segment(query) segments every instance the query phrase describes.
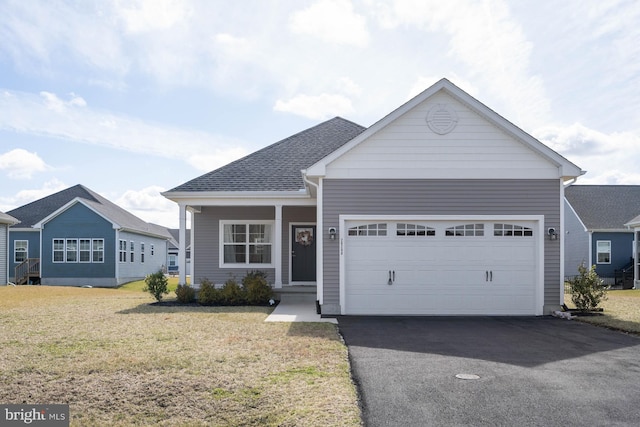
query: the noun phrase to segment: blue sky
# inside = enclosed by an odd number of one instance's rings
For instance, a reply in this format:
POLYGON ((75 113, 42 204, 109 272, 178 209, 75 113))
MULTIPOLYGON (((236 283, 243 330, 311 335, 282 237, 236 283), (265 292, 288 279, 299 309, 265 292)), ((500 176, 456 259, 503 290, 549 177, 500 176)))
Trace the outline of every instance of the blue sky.
POLYGON ((336 115, 367 127, 444 76, 485 104, 589 172, 578 181, 584 184, 640 184, 640 1, 472 0, 309 0, 274 1, 154 0, 48 1, 1 0, 0 11, 0 212, 9 210, 75 184, 83 184, 144 219, 171 227, 177 227, 177 207, 159 193, 336 115))

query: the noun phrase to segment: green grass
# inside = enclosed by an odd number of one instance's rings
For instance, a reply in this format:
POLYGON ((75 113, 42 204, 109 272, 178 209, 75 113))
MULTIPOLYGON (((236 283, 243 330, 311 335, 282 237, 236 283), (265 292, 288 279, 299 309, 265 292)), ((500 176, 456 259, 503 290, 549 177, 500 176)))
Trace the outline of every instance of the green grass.
POLYGON ((355 387, 351 380, 347 351, 334 325, 325 323, 268 323, 263 321, 272 309, 267 307, 241 307, 155 306, 153 296, 141 291, 143 285, 134 283, 117 289, 34 286, 0 287, 0 402, 6 404, 19 403, 70 404, 71 426, 360 426, 361 420, 355 387))
MULTIPOLYGON (((635 334, 640 334, 640 290, 610 290, 607 294, 607 299, 600 304, 604 311, 602 315, 598 316, 581 316, 577 314, 578 320, 592 324, 635 334)), ((570 294, 565 294, 565 302, 570 308, 574 307, 570 294)))
MULTIPOLYGON (((145 286, 145 280, 138 280, 140 281, 135 281, 127 283, 119 287, 120 290, 138 292, 142 292, 145 286)), ((179 281, 179 277, 168 277, 168 288, 170 292, 167 296, 168 298, 175 297, 175 289, 177 288, 179 281)))

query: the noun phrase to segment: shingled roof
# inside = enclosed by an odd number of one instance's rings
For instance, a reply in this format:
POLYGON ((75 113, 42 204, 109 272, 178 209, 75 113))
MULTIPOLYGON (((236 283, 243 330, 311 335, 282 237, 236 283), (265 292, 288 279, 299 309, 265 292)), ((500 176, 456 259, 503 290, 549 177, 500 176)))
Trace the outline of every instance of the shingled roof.
POLYGON ((172 238, 166 228, 158 225, 146 222, 91 190, 81 185, 76 185, 7 212, 7 213, 21 222, 13 227, 27 228, 32 227, 75 199, 80 199, 89 206, 109 220, 128 230, 161 237, 172 238))
POLYGON ((640 186, 628 185, 573 185, 565 189, 565 197, 588 230, 621 230, 626 229, 625 224, 640 214, 640 186))
POLYGON ((331 119, 287 138, 213 171, 196 178, 174 188, 168 192, 200 192, 219 191, 223 192, 250 191, 296 191, 306 188, 300 171, 307 168, 348 142, 366 129, 359 125, 339 117, 331 119))

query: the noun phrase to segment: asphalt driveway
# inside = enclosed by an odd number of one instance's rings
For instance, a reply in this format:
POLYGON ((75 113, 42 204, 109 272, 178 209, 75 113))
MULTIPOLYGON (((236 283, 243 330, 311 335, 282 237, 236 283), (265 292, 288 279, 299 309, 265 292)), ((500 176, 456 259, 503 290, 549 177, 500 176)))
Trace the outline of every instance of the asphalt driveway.
POLYGON ((528 318, 374 317, 340 317, 339 328, 349 349, 354 378, 358 386, 366 426, 640 426, 640 338, 581 323, 549 317, 528 318), (478 379, 459 379, 458 373, 465 377, 478 379))

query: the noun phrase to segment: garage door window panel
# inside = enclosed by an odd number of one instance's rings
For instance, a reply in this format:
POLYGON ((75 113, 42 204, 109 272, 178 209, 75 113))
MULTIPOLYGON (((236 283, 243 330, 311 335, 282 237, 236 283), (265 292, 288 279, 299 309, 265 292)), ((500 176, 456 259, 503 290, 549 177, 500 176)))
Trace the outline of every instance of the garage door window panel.
POLYGON ((480 223, 476 223, 474 224, 463 224, 450 227, 446 228, 445 232, 445 236, 466 237, 480 237, 484 236, 484 224, 480 223))
POLYGON ((388 228, 386 223, 373 223, 369 224, 365 224, 352 227, 348 229, 348 236, 387 236, 387 228, 388 228))
POLYGON ((435 228, 434 228, 419 224, 403 223, 398 223, 396 227, 396 235, 402 237, 409 236, 424 237, 431 236, 435 236, 436 234, 435 228))
POLYGON ((519 225, 511 224, 496 223, 494 226, 494 237, 533 237, 533 230, 532 228, 519 225))

